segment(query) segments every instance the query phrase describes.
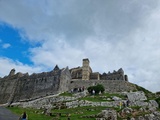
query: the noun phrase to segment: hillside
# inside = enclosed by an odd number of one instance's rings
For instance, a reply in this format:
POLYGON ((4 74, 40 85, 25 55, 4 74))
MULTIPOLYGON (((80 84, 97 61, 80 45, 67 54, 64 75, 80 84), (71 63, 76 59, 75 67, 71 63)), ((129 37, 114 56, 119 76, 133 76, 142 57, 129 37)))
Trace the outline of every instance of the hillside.
MULTIPOLYGON (((33 116, 30 120, 36 116, 42 115, 43 116, 41 120, 95 120, 159 120, 160 118, 160 113, 159 108, 160 98, 154 94, 147 90, 139 86, 135 86, 137 87, 137 91, 131 92, 117 92, 111 93, 107 92, 98 94, 96 95, 92 95, 87 92, 87 90, 79 92, 75 91, 74 93, 66 92, 58 95, 50 96, 26 102, 20 102, 12 104, 13 105, 9 109, 16 111, 20 108, 20 111, 24 110, 28 111, 29 116, 33 116), (129 101, 128 105, 127 101, 129 101)), ((20 112, 16 112, 19 113, 20 115, 20 112)))

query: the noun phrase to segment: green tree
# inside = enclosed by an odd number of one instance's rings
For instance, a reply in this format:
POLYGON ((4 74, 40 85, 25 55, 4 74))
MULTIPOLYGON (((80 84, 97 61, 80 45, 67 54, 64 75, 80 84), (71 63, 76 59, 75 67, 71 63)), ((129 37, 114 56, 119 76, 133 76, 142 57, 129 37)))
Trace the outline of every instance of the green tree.
POLYGON ((87 88, 89 89, 87 89, 90 94, 92 93, 92 90, 95 90, 95 94, 98 94, 99 92, 103 93, 105 90, 104 86, 100 84, 99 84, 95 86, 91 86, 87 88))

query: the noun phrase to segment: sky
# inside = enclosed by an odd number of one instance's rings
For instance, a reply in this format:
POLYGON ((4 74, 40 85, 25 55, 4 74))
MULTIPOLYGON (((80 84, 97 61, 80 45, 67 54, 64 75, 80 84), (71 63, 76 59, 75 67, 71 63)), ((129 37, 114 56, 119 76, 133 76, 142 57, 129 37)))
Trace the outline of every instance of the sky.
POLYGON ((122 67, 124 71, 128 76, 130 82, 137 84, 153 92, 160 91, 160 21, 160 0, 79 0, 13 0, 0 0, 0 78, 8 75, 11 69, 15 67, 16 72, 29 73, 29 74, 50 71, 51 71, 57 63, 60 68, 68 67, 70 68, 82 66, 82 59, 87 58, 90 60, 90 65, 93 71, 101 73, 116 70, 122 67))

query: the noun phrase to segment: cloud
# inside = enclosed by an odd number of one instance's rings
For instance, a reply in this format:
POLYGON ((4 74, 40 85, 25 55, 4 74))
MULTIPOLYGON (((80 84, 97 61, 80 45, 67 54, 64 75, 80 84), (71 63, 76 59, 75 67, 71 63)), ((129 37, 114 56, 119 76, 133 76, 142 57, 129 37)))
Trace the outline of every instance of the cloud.
MULTIPOLYGON (((128 75, 130 81, 146 88, 152 91, 158 91, 160 84, 158 75, 160 74, 159 70, 160 66, 159 62, 160 56, 160 32, 160 26, 159 19, 160 5, 158 0, 153 1, 147 0, 134 0, 130 1, 126 0, 119 1, 115 0, 110 1, 100 0, 102 1, 92 0, 84 0, 78 1, 68 0, 67 2, 59 0, 42 0, 39 2, 30 0, 26 1, 16 0, 12 1, 2 0, 0 2, 0 21, 11 25, 21 30, 20 31, 21 37, 31 43, 33 42, 40 43, 40 46, 35 46, 30 48, 30 60, 34 63, 34 67, 41 66, 47 69, 52 69, 56 63, 62 67, 68 66, 71 67, 81 66, 81 60, 86 57, 90 59, 91 65, 93 71, 106 72, 116 70, 122 67, 128 75), (35 4, 37 5, 35 10, 35 4)), ((26 68, 26 63, 21 65, 26 68)), ((27 66, 28 70, 30 71, 30 66, 27 66)), ((33 69, 35 72, 39 70, 33 69)), ((6 62, 8 65, 10 62, 6 62)))
POLYGON ((6 49, 12 46, 8 43, 6 43, 2 45, 2 48, 6 49))
POLYGON ((43 70, 41 69, 43 68, 34 66, 29 66, 18 61, 14 61, 8 58, 0 57, 0 67, 1 65, 0 74, 1 77, 8 75, 11 69, 15 68, 16 70, 16 72, 28 73, 27 72, 30 74, 34 73, 35 71, 39 72, 43 70))

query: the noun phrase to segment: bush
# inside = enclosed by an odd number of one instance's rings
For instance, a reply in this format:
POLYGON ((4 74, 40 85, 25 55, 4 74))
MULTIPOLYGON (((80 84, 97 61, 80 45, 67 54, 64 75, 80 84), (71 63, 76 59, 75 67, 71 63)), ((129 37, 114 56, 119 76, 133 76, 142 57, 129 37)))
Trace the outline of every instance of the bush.
POLYGON ((155 99, 158 104, 159 104, 159 109, 160 107, 160 97, 159 97, 155 99))
POLYGON ((87 88, 89 89, 87 89, 90 94, 92 94, 92 90, 95 90, 95 94, 99 94, 99 92, 103 93, 104 91, 105 90, 103 85, 99 84, 95 86, 91 86, 87 88))

